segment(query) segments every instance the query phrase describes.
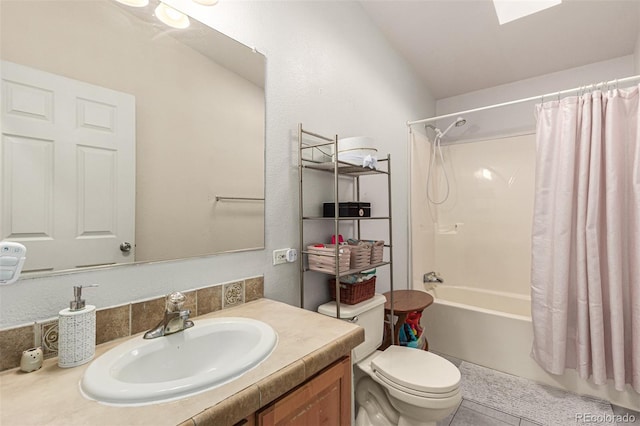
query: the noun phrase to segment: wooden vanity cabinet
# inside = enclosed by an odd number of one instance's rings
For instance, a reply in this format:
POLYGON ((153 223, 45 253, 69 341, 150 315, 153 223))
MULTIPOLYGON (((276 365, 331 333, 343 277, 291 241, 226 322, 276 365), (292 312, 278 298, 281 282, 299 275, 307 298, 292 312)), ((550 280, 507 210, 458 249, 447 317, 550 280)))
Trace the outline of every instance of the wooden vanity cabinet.
POLYGON ((348 426, 351 422, 351 364, 350 357, 345 357, 331 365, 308 381, 288 393, 256 413, 255 419, 257 426, 319 426, 323 425, 330 426, 348 426))

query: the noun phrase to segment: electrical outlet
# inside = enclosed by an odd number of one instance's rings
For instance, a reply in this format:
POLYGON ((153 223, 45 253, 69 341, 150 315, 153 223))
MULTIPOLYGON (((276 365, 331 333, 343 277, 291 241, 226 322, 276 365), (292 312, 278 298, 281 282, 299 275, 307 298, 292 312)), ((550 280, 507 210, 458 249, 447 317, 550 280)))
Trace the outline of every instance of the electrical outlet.
POLYGON ((277 265, 285 263, 287 263, 287 251, 290 249, 280 249, 278 250, 274 250, 273 253, 273 265, 277 265))

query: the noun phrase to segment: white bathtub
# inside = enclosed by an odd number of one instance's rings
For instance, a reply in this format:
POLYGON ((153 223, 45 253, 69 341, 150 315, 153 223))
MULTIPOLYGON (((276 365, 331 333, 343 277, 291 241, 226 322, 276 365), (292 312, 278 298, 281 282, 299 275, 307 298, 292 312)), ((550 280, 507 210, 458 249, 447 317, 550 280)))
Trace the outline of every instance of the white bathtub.
POLYGON ((456 306, 474 307, 486 313, 499 314, 506 314, 509 316, 514 316, 518 319, 531 321, 531 298, 527 295, 523 295, 470 288, 471 287, 449 286, 441 285, 430 291, 429 291, 436 299, 440 303, 456 306))
MULTIPOLYGON (((422 324, 427 334, 430 350, 453 356, 460 359, 584 395, 589 395, 611 401, 614 404, 640 411, 640 398, 629 386, 626 392, 616 391, 611 383, 609 386, 598 386, 589 381, 581 380, 573 370, 567 370, 563 376, 550 375, 540 368, 530 355, 533 338, 530 301, 529 296, 441 284, 429 292, 436 298, 434 304, 423 311, 422 324)), ((421 283, 414 288, 423 288, 421 283)))

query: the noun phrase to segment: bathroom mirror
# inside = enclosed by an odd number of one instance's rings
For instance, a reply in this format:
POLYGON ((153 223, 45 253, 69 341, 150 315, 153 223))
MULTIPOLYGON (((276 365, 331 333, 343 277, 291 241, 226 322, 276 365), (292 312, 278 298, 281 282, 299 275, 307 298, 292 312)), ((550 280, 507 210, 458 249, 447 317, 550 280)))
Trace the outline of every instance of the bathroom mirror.
POLYGON ((188 29, 176 30, 157 21, 153 14, 157 0, 142 8, 127 7, 112 0, 73 1, 3 0, 0 4, 0 54, 2 61, 2 148, 0 156, 0 239, 22 243, 28 248, 24 271, 45 274, 109 265, 169 260, 227 252, 264 248, 264 196, 265 56, 191 18, 188 29), (119 152, 112 141, 127 146, 119 152), (69 130, 58 130, 67 119, 69 130), (129 170, 121 173, 120 167, 129 164, 129 170), (66 149, 68 156, 61 159, 59 154, 66 149))

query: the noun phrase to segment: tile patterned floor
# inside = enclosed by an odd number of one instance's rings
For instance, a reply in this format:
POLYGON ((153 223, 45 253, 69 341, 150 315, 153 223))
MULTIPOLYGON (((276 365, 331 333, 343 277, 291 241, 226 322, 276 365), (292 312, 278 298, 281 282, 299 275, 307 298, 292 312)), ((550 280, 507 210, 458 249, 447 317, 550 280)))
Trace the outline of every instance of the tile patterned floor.
MULTIPOLYGON (((463 392, 463 400, 459 405, 448 417, 437 423, 438 426, 503 426, 507 425, 516 426, 566 426, 558 424, 543 424, 524 417, 520 417, 509 412, 508 407, 502 410, 496 409, 464 397, 465 396, 463 392)), ((633 418, 634 422, 618 423, 603 423, 615 426, 640 426, 640 412, 637 412, 613 405, 610 405, 614 414, 621 417, 628 413, 628 418, 633 418)), ((461 360, 447 356, 444 356, 460 368, 461 360)), ((577 420, 572 425, 587 425, 590 423, 577 420)), ((571 413, 570 417, 576 414, 571 413)))

